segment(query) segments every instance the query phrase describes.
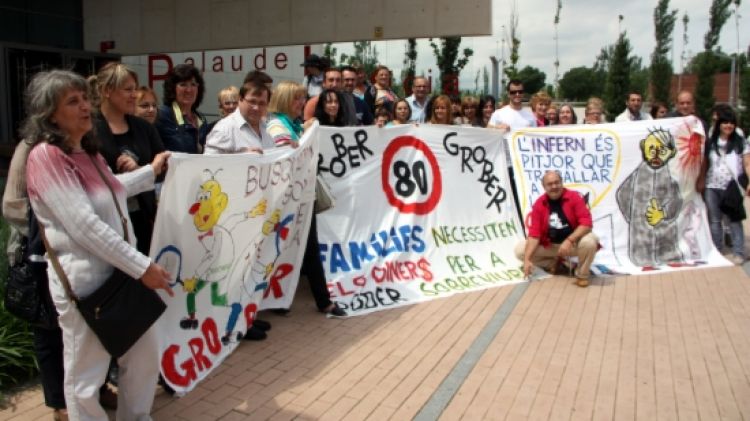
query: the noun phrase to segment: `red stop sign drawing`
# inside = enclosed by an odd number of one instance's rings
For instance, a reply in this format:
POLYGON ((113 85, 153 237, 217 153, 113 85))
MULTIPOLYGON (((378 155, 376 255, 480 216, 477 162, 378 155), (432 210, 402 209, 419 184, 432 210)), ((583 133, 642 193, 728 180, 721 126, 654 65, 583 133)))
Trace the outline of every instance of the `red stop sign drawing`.
POLYGON ((428 146, 422 141, 412 136, 400 136, 392 140, 384 152, 381 170, 381 179, 383 188, 389 203, 403 213, 413 213, 419 215, 423 215, 432 211, 440 200, 442 189, 442 180, 437 160, 428 146), (423 161, 415 161, 410 168, 407 163, 400 161, 393 162, 395 155, 404 148, 412 148, 421 152, 429 164, 433 178, 432 185, 428 184, 425 176, 424 165, 423 161), (406 203, 398 196, 410 196, 417 188, 423 193, 429 193, 426 199, 420 202, 406 203), (395 191, 390 182, 390 176, 392 168, 398 179, 395 191))

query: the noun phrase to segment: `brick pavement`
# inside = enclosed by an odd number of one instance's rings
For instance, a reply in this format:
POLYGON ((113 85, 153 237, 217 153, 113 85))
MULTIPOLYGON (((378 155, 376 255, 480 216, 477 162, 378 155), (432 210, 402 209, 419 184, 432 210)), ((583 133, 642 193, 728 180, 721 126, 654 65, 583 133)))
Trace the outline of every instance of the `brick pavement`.
MULTIPOLYGON (((661 419, 750 420, 750 280, 739 267, 662 274, 597 279, 586 290, 574 286, 569 278, 555 277, 531 284, 443 411, 440 419, 565 419, 661 419)), ((256 343, 245 342, 214 373, 185 398, 175 399, 158 389, 153 411, 154 420, 313 420, 401 420, 413 418, 437 390, 512 291, 513 287, 495 288, 345 320, 327 319, 315 311, 308 289, 303 285, 289 316, 264 315, 274 325, 268 340, 256 343)), ((0 411, 0 420, 52 419, 37 386, 9 397, 0 411)))

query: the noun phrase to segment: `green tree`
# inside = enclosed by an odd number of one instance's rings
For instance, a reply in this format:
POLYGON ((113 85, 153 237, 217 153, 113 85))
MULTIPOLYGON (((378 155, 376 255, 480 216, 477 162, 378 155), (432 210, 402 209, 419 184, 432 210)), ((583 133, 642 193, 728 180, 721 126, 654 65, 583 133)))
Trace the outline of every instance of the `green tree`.
POLYGON ((606 112, 609 121, 613 121, 614 117, 621 113, 625 107, 625 99, 630 89, 630 75, 632 60, 630 56, 631 48, 626 32, 622 32, 614 46, 613 52, 610 58, 608 72, 605 86, 604 97, 606 112))
POLYGON ((337 67, 337 59, 336 61, 337 48, 332 46, 334 45, 330 42, 324 45, 323 56, 328 59, 330 63, 330 67, 337 67))
POLYGON ((483 86, 482 93, 484 95, 488 95, 489 93, 489 73, 486 66, 482 68, 482 72, 483 86))
MULTIPOLYGON (((698 63, 703 59, 702 56, 707 54, 713 56, 709 59, 712 60, 716 73, 729 73, 731 70, 732 57, 737 55, 734 53, 728 55, 722 51, 720 47, 708 52, 704 51, 697 54, 690 61, 686 67, 686 72, 693 74, 698 72, 698 63)), ((747 61, 747 56, 742 52, 737 58, 738 68, 741 68, 747 61)))
POLYGON ((358 64, 363 68, 368 76, 372 75, 375 68, 378 64, 378 52, 376 47, 372 45, 371 41, 357 41, 353 43, 354 53, 351 55, 342 54, 340 58, 340 63, 345 63, 349 65, 358 64))
POLYGON ((642 59, 639 57, 631 57, 632 61, 630 71, 630 90, 641 93, 645 97, 648 91, 649 82, 651 73, 650 68, 642 65, 642 59))
POLYGON ((676 20, 677 13, 677 9, 669 11, 669 0, 659 0, 653 14, 656 44, 651 56, 651 76, 652 96, 653 100, 670 104, 670 90, 673 71, 669 54, 672 43, 672 36, 676 20))
POLYGON ((610 64, 610 60, 614 53, 614 45, 608 45, 601 48, 600 52, 597 56, 592 69, 594 72, 594 77, 588 82, 595 86, 594 87, 595 96, 603 97, 610 64))
POLYGON ((407 39, 405 57, 403 61, 404 67, 402 71, 402 79, 404 82, 404 86, 405 95, 407 96, 411 95, 412 89, 411 89, 413 80, 416 75, 416 62, 417 58, 416 39, 414 38, 407 39))
POLYGON ((461 58, 459 58, 459 49, 461 42, 461 37, 440 37, 440 46, 430 37, 430 45, 436 58, 438 68, 440 73, 441 89, 443 93, 450 94, 458 94, 458 76, 460 72, 467 64, 470 58, 473 54, 473 50, 469 48, 463 49, 461 58))
POLYGON ((587 99, 592 96, 601 96, 601 90, 598 90, 596 85, 591 82, 596 78, 596 73, 594 69, 583 66, 568 69, 561 78, 559 82, 560 97, 570 101, 582 101, 587 99))
POLYGON ((713 0, 709 12, 709 28, 704 38, 704 54, 695 63, 696 65, 697 83, 695 95, 696 111, 699 116, 705 120, 708 120, 710 116, 710 111, 714 104, 715 99, 713 95, 714 85, 714 76, 716 72, 716 65, 717 61, 715 58, 714 49, 718 43, 721 30, 731 14, 729 7, 732 2, 737 0, 713 0))
POLYGON ((546 74, 537 68, 528 65, 519 70, 516 77, 523 82, 525 91, 531 94, 533 94, 545 88, 545 84, 546 74))

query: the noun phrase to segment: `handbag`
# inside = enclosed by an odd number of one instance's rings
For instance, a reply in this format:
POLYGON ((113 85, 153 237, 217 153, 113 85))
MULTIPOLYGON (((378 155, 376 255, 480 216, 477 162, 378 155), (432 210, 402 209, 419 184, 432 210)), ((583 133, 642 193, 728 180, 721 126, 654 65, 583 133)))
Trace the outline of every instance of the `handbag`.
MULTIPOLYGON (((103 346, 112 357, 118 358, 126 353, 166 310, 166 304, 156 292, 115 267, 114 273, 96 291, 84 298, 77 297, 72 290, 70 283, 60 265, 56 254, 43 237, 52 264, 69 298, 77 307, 87 324, 99 339, 103 346)), ((125 242, 129 242, 126 216, 122 212, 112 187, 94 159, 90 156, 94 165, 110 191, 122 223, 125 242)))
POLYGON ((38 259, 45 253, 38 235, 38 227, 36 219, 33 213, 29 207, 28 217, 29 225, 29 237, 21 237, 20 243, 21 259, 8 268, 8 275, 4 297, 4 305, 7 311, 16 317, 25 321, 37 327, 50 330, 58 327, 58 315, 50 295, 47 274, 47 263, 38 259))
POLYGON ((315 195, 314 210, 316 214, 321 213, 334 207, 335 205, 335 198, 331 192, 330 187, 320 174, 316 178, 315 195))
POLYGON ((49 294, 48 281, 46 274, 46 264, 41 262, 31 262, 25 260, 9 267, 4 300, 5 309, 14 316, 28 322, 37 327, 50 330, 58 326, 56 310, 49 294), (39 269, 33 266, 40 266, 39 269))
POLYGON ((746 212, 744 206, 744 193, 748 183, 748 177, 744 172, 739 177, 735 177, 734 173, 724 159, 725 155, 722 155, 722 163, 729 169, 733 176, 733 181, 722 191, 719 206, 720 211, 726 215, 731 222, 738 222, 746 219, 746 212))

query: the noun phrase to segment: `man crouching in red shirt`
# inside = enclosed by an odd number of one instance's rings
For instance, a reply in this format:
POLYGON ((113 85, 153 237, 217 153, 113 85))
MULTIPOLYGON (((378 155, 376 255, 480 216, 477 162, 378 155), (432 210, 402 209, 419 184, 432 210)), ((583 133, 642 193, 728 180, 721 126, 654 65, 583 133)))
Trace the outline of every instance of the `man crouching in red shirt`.
POLYGON ((523 262, 523 269, 526 277, 530 276, 534 265, 555 269, 560 257, 578 256, 578 265, 575 273, 577 286, 587 287, 589 282, 590 268, 598 248, 598 238, 592 231, 592 216, 582 197, 577 192, 563 188, 560 172, 549 170, 542 176, 542 185, 546 193, 537 199, 532 207, 527 239, 520 242, 515 248, 516 257, 523 262))

